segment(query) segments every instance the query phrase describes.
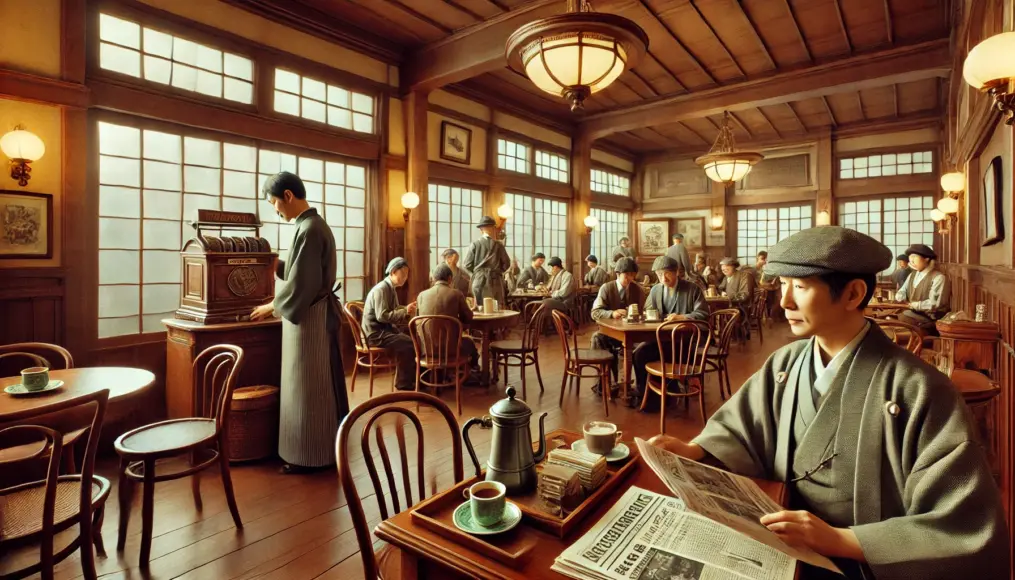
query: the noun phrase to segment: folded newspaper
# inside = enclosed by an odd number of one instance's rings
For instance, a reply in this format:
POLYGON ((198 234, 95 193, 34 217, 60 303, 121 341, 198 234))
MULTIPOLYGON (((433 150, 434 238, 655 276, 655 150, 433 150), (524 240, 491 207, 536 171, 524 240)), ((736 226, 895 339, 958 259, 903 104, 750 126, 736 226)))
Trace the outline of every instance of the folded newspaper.
POLYGON ((839 571, 830 560, 810 550, 791 547, 758 521, 762 515, 783 509, 749 479, 695 462, 636 439, 641 456, 676 497, 670 497, 632 486, 601 520, 556 559, 551 569, 565 575, 582 580, 793 580, 797 560, 834 571, 839 571))

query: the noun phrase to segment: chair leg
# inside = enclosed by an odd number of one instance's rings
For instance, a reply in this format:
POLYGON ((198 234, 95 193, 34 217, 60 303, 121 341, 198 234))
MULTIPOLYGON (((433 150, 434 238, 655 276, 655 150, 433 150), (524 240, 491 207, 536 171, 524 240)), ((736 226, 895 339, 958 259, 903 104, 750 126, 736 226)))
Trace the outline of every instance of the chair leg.
MULTIPOLYGON (((522 398, 527 401, 526 374, 525 356, 524 353, 519 357, 519 370, 521 377, 522 392, 523 394, 522 398)), ((507 368, 505 364, 505 385, 507 382, 507 368)))
MULTIPOLYGON (((665 427, 666 423, 665 419, 667 392, 667 382, 664 376, 660 381, 661 390, 660 391, 660 434, 665 434, 665 427)), ((646 387, 646 395, 648 390, 646 387)))
POLYGON ((698 382, 698 387, 699 389, 698 396, 700 408, 700 413, 703 427, 707 422, 705 415, 704 386, 702 381, 696 379, 696 382, 698 382))
POLYGON ((140 568, 147 568, 150 560, 151 544, 153 532, 155 472, 155 459, 144 459, 144 477, 142 493, 142 534, 139 562, 140 568))
POLYGON ((64 473, 69 474, 76 474, 77 472, 75 452, 75 445, 69 445, 63 448, 62 459, 64 473))
POLYGON ((119 520, 119 525, 117 545, 117 550, 122 551, 125 545, 133 495, 133 489, 134 483, 127 475, 127 468, 130 462, 125 458, 121 458, 120 463, 118 482, 119 520))
POLYGON ((355 389, 355 384, 358 370, 359 366, 359 357, 357 354, 356 360, 353 367, 351 383, 350 384, 350 392, 354 393, 355 389))
POLYGON ((370 364, 368 368, 369 372, 368 397, 371 398, 373 397, 374 373, 374 362, 372 354, 370 357, 370 364))
MULTIPOLYGON (((455 383, 456 395, 457 411, 459 418, 462 414, 462 384, 465 376, 461 371, 461 367, 454 369, 455 375, 455 383)), ((468 368, 466 365, 466 373, 468 368)))
POLYGON ((763 324, 763 320, 759 319, 758 329, 759 341, 760 344, 763 344, 763 332, 762 328, 763 324))
POLYGON ((105 558, 106 554, 104 546, 104 541, 102 537, 102 529, 104 521, 105 504, 102 504, 94 513, 94 517, 92 529, 93 542, 97 553, 101 556, 105 558))
POLYGON ((95 566, 93 523, 93 515, 90 510, 83 513, 79 514, 79 548, 81 563, 81 567, 83 575, 86 580, 96 580, 97 576, 95 566))
MULTIPOLYGON (((191 479, 192 494, 194 499, 196 510, 199 512, 203 510, 203 503, 201 495, 201 476, 199 471, 192 474, 191 479)), ((199 463, 198 450, 192 450, 190 454, 190 462, 191 468, 199 463)))
POLYGON ((538 354, 538 350, 532 353, 532 360, 535 367, 541 395, 544 391, 544 389, 540 371, 538 354))
POLYGON ((600 367, 600 385, 602 394, 605 416, 609 417, 609 406, 608 404, 610 396, 609 379, 609 366, 608 365, 600 367))
POLYGON ((232 481, 228 457, 228 444, 226 440, 227 433, 220 433, 219 440, 219 461, 222 479, 228 506, 237 529, 242 529, 243 527, 235 497, 232 481))
POLYGON ((559 406, 562 407, 566 386, 567 387, 569 383, 570 374, 569 376, 567 367, 563 376, 561 385, 559 402, 559 406))

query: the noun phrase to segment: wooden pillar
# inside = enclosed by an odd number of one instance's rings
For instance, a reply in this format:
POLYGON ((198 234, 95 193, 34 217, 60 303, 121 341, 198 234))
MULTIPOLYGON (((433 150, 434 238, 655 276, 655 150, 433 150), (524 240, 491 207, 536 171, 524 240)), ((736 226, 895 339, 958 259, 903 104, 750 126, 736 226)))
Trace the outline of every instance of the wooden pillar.
MULTIPOLYGON (((410 276, 407 284, 409 300, 414 300, 418 293, 428 286, 429 278, 429 245, 428 162, 428 128, 427 124, 428 104, 428 93, 420 91, 413 91, 402 98, 405 123, 405 131, 407 147, 407 191, 414 192, 419 196, 419 206, 413 209, 405 226, 405 257, 410 265, 410 276)), ((401 199, 393 199, 388 203, 401 204, 401 199)))
POLYGON ((829 224, 833 225, 837 223, 835 196, 833 190, 834 160, 831 131, 827 129, 818 141, 818 188, 816 199, 814 219, 817 226, 820 211, 827 211, 829 216, 829 224))
POLYGON ((570 226, 570 233, 568 243, 569 269, 576 277, 581 275, 585 256, 591 252, 591 236, 586 230, 583 219, 590 214, 591 204, 591 160, 592 140, 587 133, 581 131, 572 138, 571 163, 571 177, 573 189, 573 201, 571 205, 570 226))

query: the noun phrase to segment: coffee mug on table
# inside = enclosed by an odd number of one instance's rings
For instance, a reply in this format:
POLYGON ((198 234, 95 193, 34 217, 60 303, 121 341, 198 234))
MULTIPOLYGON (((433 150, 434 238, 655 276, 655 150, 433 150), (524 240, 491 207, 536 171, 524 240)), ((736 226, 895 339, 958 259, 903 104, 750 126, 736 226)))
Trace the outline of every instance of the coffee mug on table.
POLYGON ((607 455, 612 451, 622 436, 622 431, 617 430, 617 426, 611 423, 599 421, 593 421, 583 425, 584 440, 589 451, 601 455, 607 455))
POLYGON ((45 367, 31 367, 21 371, 22 378, 21 383, 27 391, 38 391, 44 389, 49 383, 49 369, 45 367))
POLYGON ((494 526, 502 521, 504 515, 506 503, 506 488, 502 483, 494 481, 484 481, 475 484, 463 491, 463 496, 469 500, 471 513, 474 520, 482 526, 489 527, 494 526))

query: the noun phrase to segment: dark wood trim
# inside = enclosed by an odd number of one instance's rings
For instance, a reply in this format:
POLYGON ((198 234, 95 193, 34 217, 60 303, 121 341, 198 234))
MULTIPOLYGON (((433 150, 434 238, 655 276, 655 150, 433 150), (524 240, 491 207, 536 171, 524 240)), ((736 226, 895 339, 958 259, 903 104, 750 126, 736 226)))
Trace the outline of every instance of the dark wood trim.
POLYGON ((567 120, 562 120, 558 117, 552 117, 543 112, 529 110, 514 103, 506 102, 496 95, 485 92, 469 85, 456 84, 443 87, 441 90, 483 104, 492 110, 527 120, 551 130, 553 130, 569 135, 575 132, 577 124, 567 120))
POLYGON ((762 108, 758 107, 757 111, 776 135, 780 140, 783 136, 782 134, 767 115, 762 108))
POLYGON ((34 102, 65 107, 84 109, 89 105, 89 90, 85 85, 0 68, 0 96, 16 100, 34 102))
POLYGON ((563 183, 523 174, 503 172, 497 175, 504 190, 519 193, 531 194, 549 198, 569 200, 573 198, 573 190, 570 183, 563 183))
POLYGON ((591 192, 591 197, 590 199, 592 208, 613 210, 620 210, 630 212, 634 211, 637 205, 631 197, 606 194, 591 192))
POLYGON ((888 43, 891 45, 895 45, 893 20, 891 12, 890 0, 884 0, 884 10, 886 29, 888 43))
POLYGON ((86 48, 87 41, 86 22, 86 11, 85 0, 61 0, 61 77, 63 81, 80 84, 85 82, 86 48))
MULTIPOLYGON (((541 150, 569 157, 571 153, 569 149, 537 139, 531 136, 515 132, 498 125, 498 137, 530 146, 533 151, 537 150, 541 150)), ((571 135, 561 135, 566 138, 571 140, 571 135)), ((532 172, 534 175, 534 159, 532 165, 532 172)), ((496 147, 496 140, 493 145, 496 147)))
MULTIPOLYGON (((836 178, 832 188, 836 199, 870 196, 890 196, 908 194, 919 195, 928 194, 933 195, 938 184, 938 174, 936 173, 917 176, 893 176, 862 179, 840 180, 836 178)), ((937 198, 935 194, 935 202, 937 198)))
POLYGON ((97 149, 90 148, 88 133, 89 113, 82 109, 63 109, 62 114, 62 190, 61 201, 62 223, 61 262, 66 273, 65 282, 67 295, 75 298, 63 301, 65 346, 75 354, 87 352, 91 347, 96 334, 89 334, 88 318, 97 318, 98 299, 93 295, 98 288, 88 288, 87 281, 97 268, 97 239, 91 236, 90 231, 98 226, 97 211, 90 211, 90 200, 97 197, 97 190, 89 190, 89 175, 98 163, 97 149), (90 219, 75 219, 75 216, 90 216, 90 219))
POLYGON ((493 181, 492 176, 486 172, 456 166, 437 161, 429 161, 428 170, 430 179, 452 181, 457 183, 466 184, 480 188, 489 188, 493 181))
POLYGON ((488 121, 433 103, 428 103, 428 110, 442 116, 469 124, 483 129, 488 130, 492 127, 492 123, 488 121))
POLYGON ((384 171, 390 170, 407 171, 408 163, 406 156, 390 154, 386 153, 382 155, 381 162, 381 170, 384 171))
POLYGON ((706 28, 710 33, 713 38, 723 50, 726 56, 732 63, 742 78, 746 78, 746 74, 732 53, 716 32, 711 24, 697 6, 695 0, 689 0, 689 4, 694 11, 704 24, 706 28))
POLYGON ((822 95, 821 99, 824 105, 825 110, 831 122, 831 126, 834 128, 838 128, 838 122, 829 104, 826 96, 822 95))
POLYGON ((841 4, 841 0, 834 0, 834 4, 839 25, 840 30, 843 36, 843 40, 845 41, 847 49, 847 53, 851 55, 854 51, 852 40, 851 40, 848 28, 845 22, 841 4))

